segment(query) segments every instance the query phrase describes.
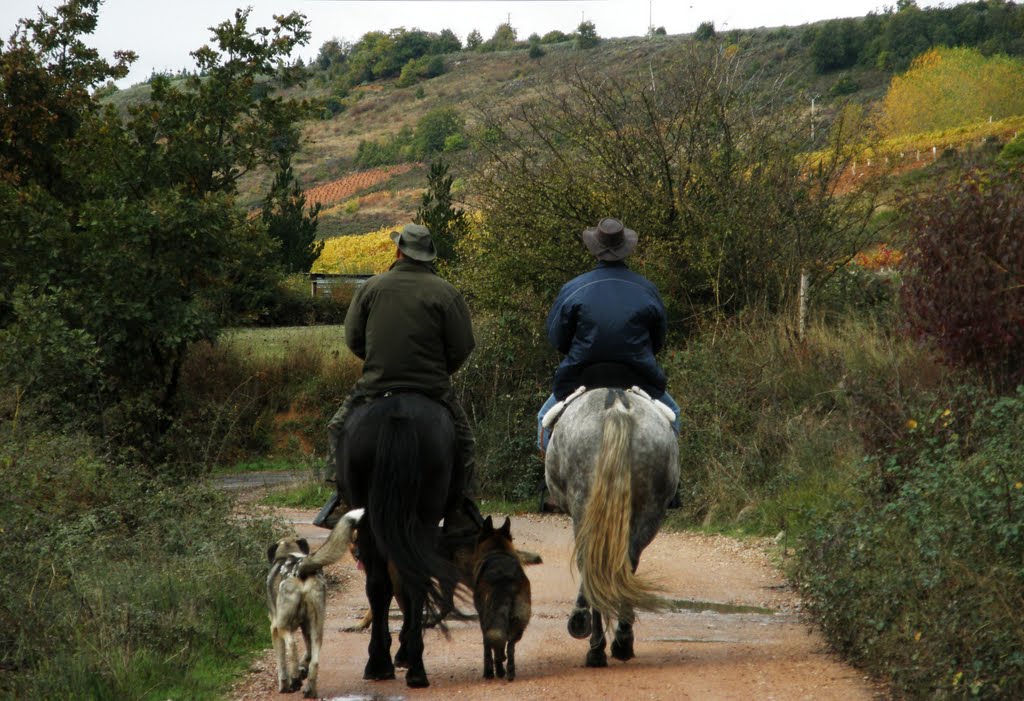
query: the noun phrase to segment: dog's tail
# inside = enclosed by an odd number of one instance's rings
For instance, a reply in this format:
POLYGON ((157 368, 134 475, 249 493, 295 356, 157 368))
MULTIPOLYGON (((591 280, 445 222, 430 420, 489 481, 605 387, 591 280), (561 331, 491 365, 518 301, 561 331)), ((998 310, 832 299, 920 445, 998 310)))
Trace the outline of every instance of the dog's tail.
POLYGON ((341 560, 347 552, 353 539, 353 531, 363 517, 365 510, 359 507, 346 513, 332 530, 323 545, 314 553, 310 556, 305 558, 299 568, 298 573, 301 579, 319 572, 326 566, 341 560))

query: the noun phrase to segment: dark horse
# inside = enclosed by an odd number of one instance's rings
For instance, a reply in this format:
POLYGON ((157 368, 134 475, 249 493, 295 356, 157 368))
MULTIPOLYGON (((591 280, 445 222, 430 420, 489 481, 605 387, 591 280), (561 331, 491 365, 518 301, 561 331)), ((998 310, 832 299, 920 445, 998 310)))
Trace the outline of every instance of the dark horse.
POLYGON ((444 406, 418 393, 394 393, 356 408, 346 423, 344 444, 348 452, 339 462, 339 484, 345 484, 349 503, 353 508, 366 507, 366 515, 358 530, 357 543, 366 574, 366 590, 372 616, 371 633, 364 679, 379 680, 395 678, 395 665, 407 666, 406 681, 410 687, 430 686, 423 663, 423 616, 434 616, 446 605, 446 593, 454 589, 457 577, 454 566, 439 553, 439 524, 449 505, 451 485, 455 461, 455 433, 451 416, 444 406), (404 600, 400 647, 393 664, 390 654, 391 640, 387 615, 394 596, 404 600), (389 565, 394 570, 400 591, 395 591, 389 565))
POLYGON ((643 550, 654 538, 677 489, 679 476, 677 439, 671 427, 670 410, 642 394, 616 389, 595 389, 586 392, 566 406, 553 431, 546 454, 545 473, 547 486, 556 504, 571 515, 574 528, 574 562, 580 573, 581 584, 575 607, 569 619, 569 632, 575 638, 591 637, 586 666, 594 667, 607 666, 606 643, 602 622, 618 619, 611 650, 613 657, 624 661, 634 657, 632 628, 636 610, 661 610, 670 603, 656 593, 659 588, 635 573, 643 550))

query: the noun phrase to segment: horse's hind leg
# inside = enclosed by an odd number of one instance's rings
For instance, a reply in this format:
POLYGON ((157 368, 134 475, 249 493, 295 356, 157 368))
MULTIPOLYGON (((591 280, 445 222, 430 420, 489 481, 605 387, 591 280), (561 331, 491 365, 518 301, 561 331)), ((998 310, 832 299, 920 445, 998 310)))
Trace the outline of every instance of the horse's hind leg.
MULTIPOLYGON (((391 638, 388 617, 390 605, 393 594, 392 583, 384 560, 374 553, 363 560, 366 571, 366 591, 372 615, 370 642, 368 646, 369 658, 365 667, 363 678, 369 680, 395 679, 395 669, 390 656, 391 638)), ((362 552, 367 553, 368 549, 361 547, 362 552)))
POLYGON ((634 657, 634 645, 633 622, 635 617, 632 610, 628 616, 622 618, 618 621, 614 638, 611 644, 611 653, 614 658, 623 661, 628 661, 634 657))
POLYGON ((586 667, 608 667, 607 655, 605 650, 606 642, 603 628, 602 617, 599 611, 593 609, 593 629, 590 640, 590 647, 586 659, 586 667))
MULTIPOLYGON (((623 661, 628 661, 634 657, 634 642, 633 625, 635 618, 635 614, 631 609, 628 614, 620 618, 617 623, 615 635, 611 645, 611 653, 614 658, 623 661)), ((643 548, 635 541, 630 543, 630 558, 633 572, 635 573, 639 563, 640 552, 643 548)))
POLYGON ((491 646, 485 636, 483 645, 484 657, 484 666, 483 677, 486 679, 494 679, 494 666, 491 646))
POLYGON ((425 596, 417 591, 416 593, 409 593, 406 600, 408 609, 403 617, 404 643, 407 654, 408 668, 406 674, 406 684, 412 688, 422 688, 430 686, 423 662, 423 625, 425 596))
POLYGON ((575 603, 575 607, 571 613, 568 622, 568 631, 571 636, 577 639, 582 639, 587 637, 591 634, 592 626, 592 619, 589 605, 584 595, 581 587, 575 603))

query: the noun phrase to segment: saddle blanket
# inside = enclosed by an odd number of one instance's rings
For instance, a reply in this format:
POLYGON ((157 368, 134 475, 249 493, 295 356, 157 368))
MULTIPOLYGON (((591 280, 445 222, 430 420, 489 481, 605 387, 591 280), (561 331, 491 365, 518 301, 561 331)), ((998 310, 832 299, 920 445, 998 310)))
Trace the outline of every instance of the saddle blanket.
MULTIPOLYGON (((550 430, 569 404, 587 391, 586 386, 580 386, 571 394, 561 401, 555 403, 542 419, 542 425, 544 429, 550 430)), ((652 402, 671 426, 674 422, 676 417, 674 411, 667 405, 659 400, 652 399, 650 395, 636 385, 626 390, 626 391, 652 402)))

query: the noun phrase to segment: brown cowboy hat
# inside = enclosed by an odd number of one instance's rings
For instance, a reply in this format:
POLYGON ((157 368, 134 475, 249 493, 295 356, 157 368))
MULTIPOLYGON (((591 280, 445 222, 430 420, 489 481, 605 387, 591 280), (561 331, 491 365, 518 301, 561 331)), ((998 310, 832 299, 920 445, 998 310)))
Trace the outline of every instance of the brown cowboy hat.
POLYGON ((581 237, 588 250, 598 259, 606 261, 619 261, 630 255, 636 246, 638 237, 636 232, 623 226, 619 220, 612 218, 603 218, 596 227, 590 227, 583 230, 581 237))
POLYGON ((390 238, 404 255, 412 259, 425 262, 433 261, 436 257, 436 252, 429 229, 425 226, 416 224, 406 224, 401 231, 391 231, 390 238))

